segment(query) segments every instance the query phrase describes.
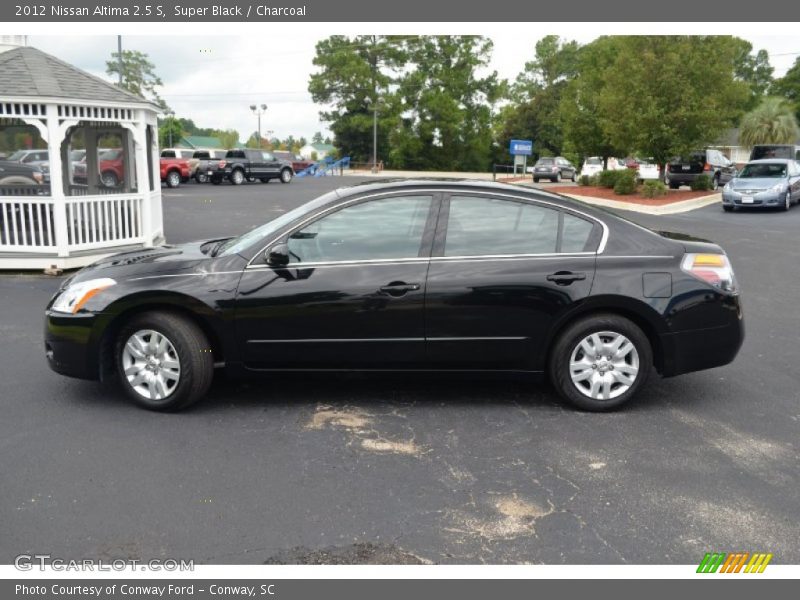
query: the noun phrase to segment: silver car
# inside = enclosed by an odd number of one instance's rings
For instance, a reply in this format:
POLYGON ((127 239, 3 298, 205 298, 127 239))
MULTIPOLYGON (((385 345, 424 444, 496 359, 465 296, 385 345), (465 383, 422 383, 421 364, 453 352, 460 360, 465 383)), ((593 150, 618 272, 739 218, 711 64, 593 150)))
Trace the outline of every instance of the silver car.
POLYGON ((794 202, 800 202, 800 165, 797 161, 789 159, 763 159, 748 162, 739 174, 724 186, 722 196, 723 208, 727 213, 737 208, 760 207, 777 207, 787 211, 794 202))

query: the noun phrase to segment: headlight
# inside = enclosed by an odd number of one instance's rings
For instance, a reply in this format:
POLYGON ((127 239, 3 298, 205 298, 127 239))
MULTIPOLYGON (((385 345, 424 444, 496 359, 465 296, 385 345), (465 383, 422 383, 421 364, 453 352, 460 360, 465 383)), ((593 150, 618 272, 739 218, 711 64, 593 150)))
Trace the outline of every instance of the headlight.
POLYGON ((772 191, 780 193, 781 192, 785 192, 787 188, 787 185, 783 182, 781 182, 772 187, 771 190, 772 191))
POLYGON ((723 188, 723 191, 725 191, 729 192, 733 190, 732 183, 730 180, 728 183, 727 182, 723 188))
POLYGON ((75 314, 83 307, 90 298, 105 289, 116 284, 115 280, 108 278, 98 278, 69 285, 56 299, 51 308, 52 311, 70 314, 75 314))

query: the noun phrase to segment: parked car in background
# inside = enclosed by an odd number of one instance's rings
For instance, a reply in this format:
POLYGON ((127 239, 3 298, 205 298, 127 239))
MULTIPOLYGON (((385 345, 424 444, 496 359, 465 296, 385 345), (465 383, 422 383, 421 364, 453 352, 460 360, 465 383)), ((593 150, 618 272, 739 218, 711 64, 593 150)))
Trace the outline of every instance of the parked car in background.
POLYGON ((577 172, 576 168, 564 157, 545 157, 540 159, 534 164, 533 175, 533 181, 538 183, 540 179, 548 179, 552 182, 559 182, 563 179, 567 179, 572 181, 576 181, 577 172))
POLYGON ((191 168, 188 160, 180 158, 170 158, 162 157, 160 160, 160 179, 170 188, 176 188, 182 183, 189 181, 191 177, 191 168))
MULTIPOLYGON (((124 151, 120 148, 104 149, 98 149, 98 166, 100 183, 105 187, 114 188, 121 186, 125 180, 124 151)), ((83 158, 80 162, 76 162, 73 167, 73 183, 86 185, 88 182, 86 154, 84 150, 83 158)))
POLYGON ((195 180, 199 183, 204 183, 208 182, 208 172, 212 161, 218 161, 226 156, 227 150, 213 149, 207 150, 195 150, 192 155, 192 158, 198 161, 198 165, 194 173, 195 180))
POLYGON ((720 246, 685 235, 653 232, 606 211, 539 190, 485 182, 408 180, 364 184, 332 191, 239 236, 131 251, 99 260, 65 280, 45 308, 44 354, 52 370, 75 378, 117 380, 129 398, 146 409, 165 411, 185 408, 206 394, 217 366, 234 378, 281 371, 421 371, 525 373, 534 378, 547 375, 562 398, 583 410, 612 410, 629 401, 642 389, 652 369, 668 377, 731 363, 742 345, 744 330, 738 285, 728 258, 720 246))
POLYGON ((723 208, 727 213, 739 208, 772 206, 788 211, 793 203, 800 202, 800 165, 797 161, 790 159, 762 159, 748 162, 737 176, 724 186, 722 196, 723 208))
POLYGON ((659 180, 661 176, 660 171, 660 167, 651 157, 646 159, 637 159, 637 177, 640 182, 647 180, 659 180))
POLYGON ((281 160, 274 156, 271 152, 246 148, 228 150, 223 160, 209 162, 208 177, 212 184, 218 185, 226 179, 235 185, 241 185, 246 180, 259 180, 266 183, 273 179, 278 179, 283 183, 290 183, 295 174, 289 161, 281 160))
POLYGON ((296 173, 316 164, 315 161, 305 159, 302 155, 293 153, 286 151, 273 151, 273 153, 278 159, 290 162, 293 170, 296 173))
POLYGON ((36 149, 34 150, 19 150, 10 155, 7 160, 13 162, 17 162, 31 166, 36 168, 43 173, 45 183, 49 183, 50 179, 49 162, 49 155, 48 150, 36 149))
POLYGON ((580 177, 586 176, 590 177, 599 173, 603 170, 604 161, 602 157, 589 157, 584 160, 579 173, 580 177))
POLYGON ((713 191, 724 185, 736 176, 737 170, 735 164, 726 157, 720 151, 713 149, 706 149, 694 152, 684 157, 678 157, 667 163, 665 175, 665 183, 672 189, 677 189, 682 185, 689 185, 701 175, 707 175, 711 180, 713 191))
MULTIPOLYGON (((167 148, 161 150, 160 157, 163 158, 177 158, 186 160, 190 170, 190 178, 194 177, 200 165, 200 160, 194 157, 195 149, 177 148, 167 148)), ((184 182, 189 180, 187 178, 184 182)))
POLYGON ((776 144, 768 145, 756 145, 752 148, 750 156, 750 161, 773 158, 778 158, 796 160, 800 160, 800 145, 776 144))
POLYGON ((44 175, 40 168, 36 166, 20 163, 16 161, 0 160, 0 186, 27 185, 39 185, 45 183, 44 175))

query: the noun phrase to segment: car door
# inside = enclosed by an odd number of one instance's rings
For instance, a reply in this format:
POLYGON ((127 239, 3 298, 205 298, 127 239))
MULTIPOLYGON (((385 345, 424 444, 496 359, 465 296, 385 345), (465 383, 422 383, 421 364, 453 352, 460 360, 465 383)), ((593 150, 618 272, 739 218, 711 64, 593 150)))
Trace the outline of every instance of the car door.
POLYGON ((788 164, 788 183, 793 201, 800 202, 800 164, 790 160, 788 164))
POLYGON ((429 193, 393 193, 353 200, 313 218, 282 236, 277 242, 288 245, 289 264, 281 268, 266 265, 261 252, 243 273, 236 297, 236 334, 246 367, 257 369, 339 369, 410 368, 423 366, 425 362, 424 319, 425 283, 439 202, 438 195, 429 193))
POLYGON ((269 152, 264 152, 263 155, 265 174, 266 177, 273 178, 277 178, 280 173, 281 162, 275 155, 269 152))
POLYGON ((543 202, 507 195, 468 193, 444 197, 426 288, 426 333, 429 361, 433 368, 458 368, 540 370, 546 341, 553 322, 573 304, 589 295, 595 271, 595 251, 602 236, 603 225, 589 217, 543 202))
POLYGON ((260 178, 264 176, 265 169, 262 151, 258 150, 246 150, 245 152, 247 176, 249 178, 260 178))

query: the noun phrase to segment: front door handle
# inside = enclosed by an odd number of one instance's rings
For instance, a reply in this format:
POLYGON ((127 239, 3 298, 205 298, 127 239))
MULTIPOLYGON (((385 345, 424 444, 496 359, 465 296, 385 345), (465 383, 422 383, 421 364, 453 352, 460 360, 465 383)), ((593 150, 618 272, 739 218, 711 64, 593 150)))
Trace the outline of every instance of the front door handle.
POLYGON ((586 274, 582 272, 559 271, 557 272, 546 276, 547 280, 562 286, 569 285, 573 282, 586 279, 586 274))
POLYGON ((399 296, 411 291, 415 291, 420 289, 420 283, 408 283, 400 281, 396 281, 380 287, 380 291, 395 296, 399 296))

